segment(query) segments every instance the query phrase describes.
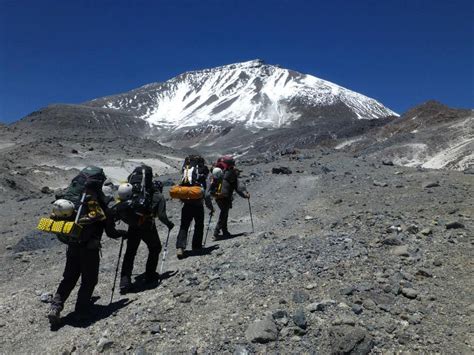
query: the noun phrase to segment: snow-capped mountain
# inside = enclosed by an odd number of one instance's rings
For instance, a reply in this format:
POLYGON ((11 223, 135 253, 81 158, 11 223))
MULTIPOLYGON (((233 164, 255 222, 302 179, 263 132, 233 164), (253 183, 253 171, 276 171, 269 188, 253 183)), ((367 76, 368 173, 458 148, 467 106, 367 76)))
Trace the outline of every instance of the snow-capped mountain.
POLYGON ((261 59, 208 69, 184 73, 163 83, 153 83, 123 94, 96 99, 85 105, 126 111, 134 114, 155 126, 172 130, 191 129, 204 126, 207 131, 219 127, 237 125, 253 132, 263 128, 277 128, 285 126, 299 119, 324 118, 330 119, 337 118, 372 119, 398 115, 377 101, 322 79, 266 64, 261 59))

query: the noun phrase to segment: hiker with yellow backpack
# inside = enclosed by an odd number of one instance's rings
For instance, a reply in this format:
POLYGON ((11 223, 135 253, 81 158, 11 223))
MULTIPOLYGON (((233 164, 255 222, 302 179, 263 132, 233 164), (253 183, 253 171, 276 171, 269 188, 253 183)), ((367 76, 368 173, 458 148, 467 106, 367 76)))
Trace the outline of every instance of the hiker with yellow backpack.
POLYGON ((58 326, 60 322, 60 313, 63 309, 65 302, 74 288, 80 276, 81 284, 78 293, 75 308, 75 315, 78 320, 87 319, 90 315, 91 298, 98 280, 100 257, 101 239, 104 229, 109 237, 116 239, 124 236, 126 232, 121 230, 116 230, 113 219, 109 215, 107 205, 108 201, 102 191, 102 187, 106 178, 102 169, 95 166, 88 166, 79 173, 64 192, 56 195, 57 200, 53 203, 53 212, 49 218, 42 218, 38 226, 40 230, 56 234, 59 240, 67 244, 66 261, 63 277, 53 298, 48 316, 51 326, 58 326))

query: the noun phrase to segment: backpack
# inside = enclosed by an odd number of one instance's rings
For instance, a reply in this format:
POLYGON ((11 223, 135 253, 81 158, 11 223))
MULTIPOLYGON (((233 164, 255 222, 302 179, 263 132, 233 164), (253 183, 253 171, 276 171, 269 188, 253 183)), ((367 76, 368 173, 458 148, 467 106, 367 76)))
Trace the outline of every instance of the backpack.
POLYGON ((229 169, 235 167, 235 160, 232 156, 228 155, 226 155, 219 158, 218 159, 215 165, 215 167, 217 167, 223 170, 224 172, 229 169))
POLYGON ((172 198, 183 200, 197 200, 203 198, 203 188, 205 185, 207 176, 209 172, 205 162, 204 158, 198 155, 191 155, 186 157, 182 168, 182 176, 179 184, 171 187, 169 191, 171 199, 172 198))
POLYGON ((91 190, 96 193, 102 192, 102 186, 106 178, 103 169, 95 166, 87 166, 86 168, 82 169, 78 175, 74 177, 69 185, 66 189, 61 195, 57 195, 56 198, 62 198, 70 201, 74 203, 76 210, 78 209, 81 203, 82 194, 87 191, 85 189, 91 190))
POLYGON ((186 157, 182 168, 182 176, 180 186, 190 186, 203 185, 209 172, 208 168, 205 164, 204 158, 198 155, 191 155, 186 157))
POLYGON ((152 213, 153 205, 152 207, 154 189, 153 184, 153 173, 152 168, 143 164, 135 169, 128 177, 127 181, 133 186, 131 199, 123 202, 122 206, 125 216, 122 216, 126 223, 133 226, 140 226, 152 213))
POLYGON ((103 169, 95 166, 88 166, 82 169, 78 175, 74 177, 69 185, 62 194, 55 195, 57 199, 61 198, 72 202, 75 207, 75 213, 66 219, 62 218, 42 218, 38 226, 40 230, 56 234, 59 240, 66 244, 74 244, 85 241, 81 233, 84 226, 99 221, 103 221, 106 217, 101 205, 104 201, 98 201, 103 198, 102 186, 106 178, 103 169), (86 201, 81 201, 85 192, 91 198, 86 201), (77 215, 80 208, 80 216, 77 215), (78 219, 78 225, 74 222, 78 219))

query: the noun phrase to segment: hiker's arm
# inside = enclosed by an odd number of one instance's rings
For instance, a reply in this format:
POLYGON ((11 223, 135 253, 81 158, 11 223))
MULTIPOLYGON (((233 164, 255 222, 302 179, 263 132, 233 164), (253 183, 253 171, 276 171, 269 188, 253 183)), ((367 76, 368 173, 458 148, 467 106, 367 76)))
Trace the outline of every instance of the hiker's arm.
POLYGON ((115 227, 115 215, 114 211, 116 211, 112 208, 107 208, 105 211, 106 216, 105 225, 105 229, 106 235, 110 238, 114 239, 121 238, 125 237, 127 233, 125 230, 117 230, 115 227))
POLYGON ((240 184, 237 178, 236 180, 235 185, 235 191, 243 198, 249 198, 250 196, 246 188, 245 184, 240 184))
POLYGON ((157 200, 156 210, 156 214, 161 222, 166 225, 169 229, 173 228, 174 224, 168 219, 166 211, 166 200, 161 193, 157 200))
POLYGON ((208 177, 204 194, 204 201, 206 206, 212 213, 214 212, 214 208, 212 202, 212 198, 210 190, 211 185, 210 180, 210 178, 208 177))

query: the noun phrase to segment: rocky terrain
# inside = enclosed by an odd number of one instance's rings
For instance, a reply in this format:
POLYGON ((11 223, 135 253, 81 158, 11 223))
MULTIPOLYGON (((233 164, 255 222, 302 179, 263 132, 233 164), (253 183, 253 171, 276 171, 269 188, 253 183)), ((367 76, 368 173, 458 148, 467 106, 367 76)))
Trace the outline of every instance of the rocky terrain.
POLYGON ((361 154, 391 160, 398 165, 415 166, 436 169, 449 169, 464 170, 474 165, 474 110, 462 109, 454 109, 435 101, 428 101, 409 110, 400 117, 376 128, 367 130, 362 134, 338 143, 340 148, 361 154))
MULTIPOLYGON (((77 105, 58 104, 41 109, 12 124, 0 126, 0 349, 0 353, 80 354, 85 353, 241 354, 286 353, 358 354, 375 353, 473 353, 473 267, 474 119, 472 110, 453 109, 431 101, 413 108, 400 117, 374 100, 328 82, 257 61, 239 64, 184 74, 165 83, 152 84, 130 92, 77 105), (51 329, 45 315, 64 268, 66 247, 54 237, 35 230, 39 218, 49 214, 56 190, 66 186, 82 167, 91 164, 102 166, 111 182, 118 185, 139 163, 147 163, 165 184, 165 195, 178 174, 183 158, 191 152, 201 152, 210 162, 223 153, 234 153, 251 196, 254 227, 253 232, 247 201, 236 196, 230 218, 231 238, 213 243, 209 237, 204 251, 179 261, 175 258, 176 227, 171 234, 166 269, 158 286, 147 289, 142 281, 147 249, 141 245, 134 270, 136 278, 135 292, 109 300, 120 243, 104 236, 99 283, 95 291, 94 319, 79 323, 72 314, 77 288, 67 302, 60 328, 51 329), (266 108, 289 107, 292 115, 279 111, 288 122, 270 121, 276 125, 265 126, 266 108), (184 93, 176 128, 167 126, 174 117, 159 114, 184 93), (233 104, 255 96, 260 97, 251 102, 254 116, 241 119, 233 104), (209 86, 216 89, 226 103, 195 95, 211 92, 209 86), (196 126, 181 125, 189 109, 196 114, 196 126), (212 122, 198 120, 197 113, 215 110, 212 122), (282 95, 267 101, 264 95, 277 89, 282 95), (189 94, 181 89, 192 85, 189 94)), ((181 203, 168 199, 168 215, 179 226, 181 203)), ((165 227, 159 224, 160 241, 166 241, 165 227)))
MULTIPOLYGON (((237 197, 231 212, 230 230, 236 237, 218 242, 208 241, 204 255, 192 255, 179 262, 173 254, 177 229, 172 231, 170 249, 162 282, 154 289, 144 289, 137 280, 136 292, 125 296, 116 295, 112 304, 108 305, 120 242, 104 238, 99 285, 96 290, 95 318, 85 323, 77 323, 71 316, 75 296, 74 292, 63 311, 64 323, 58 330, 51 330, 45 316, 49 298, 59 282, 64 264, 65 247, 53 238, 33 231, 38 218, 48 212, 52 196, 48 193, 16 191, 12 201, 2 196, 0 252, 3 266, 0 271, 1 291, 0 349, 5 353, 191 353, 195 354, 218 353, 377 353, 406 352, 472 353, 474 305, 472 300, 473 192, 473 176, 463 172, 394 166, 371 157, 358 157, 324 147, 291 154, 249 158, 239 163, 250 192, 255 230, 252 234, 247 201, 237 197)), ((134 270, 137 276, 143 271, 147 248, 141 245, 134 270)), ((169 214, 175 222, 179 222, 180 202, 168 201, 169 214)), ((159 225, 161 240, 165 240, 165 227, 159 225)), ((176 180, 177 174, 166 175, 176 180)))

